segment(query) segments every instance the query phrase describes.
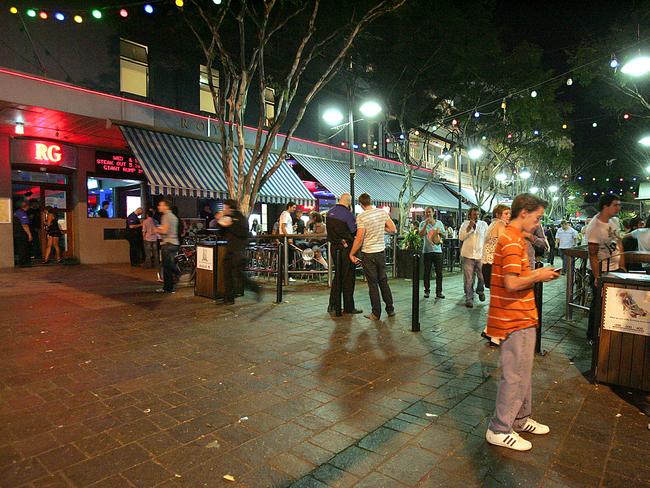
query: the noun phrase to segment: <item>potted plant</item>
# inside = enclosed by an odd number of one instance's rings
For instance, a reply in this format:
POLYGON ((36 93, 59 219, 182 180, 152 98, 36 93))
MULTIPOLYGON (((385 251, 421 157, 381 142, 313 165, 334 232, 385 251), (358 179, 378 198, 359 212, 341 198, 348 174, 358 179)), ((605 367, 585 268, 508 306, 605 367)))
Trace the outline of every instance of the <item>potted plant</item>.
MULTIPOLYGON (((423 242, 423 238, 419 234, 418 230, 413 229, 403 234, 401 244, 397 250, 396 262, 397 266, 397 277, 402 278, 412 278, 413 274, 413 255, 416 253, 421 254, 423 242)), ((420 258, 420 276, 423 277, 423 262, 420 258)))

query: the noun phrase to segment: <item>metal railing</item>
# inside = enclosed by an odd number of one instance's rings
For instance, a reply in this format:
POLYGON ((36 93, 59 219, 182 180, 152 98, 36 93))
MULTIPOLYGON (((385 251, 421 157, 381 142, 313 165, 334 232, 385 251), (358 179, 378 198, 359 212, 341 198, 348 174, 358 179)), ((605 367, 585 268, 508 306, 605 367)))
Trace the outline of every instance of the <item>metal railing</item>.
MULTIPOLYGON (((589 312, 592 299, 591 279, 589 275, 587 264, 589 259, 588 248, 586 245, 567 249, 563 249, 563 253, 567 255, 569 259, 567 267, 567 275, 565 302, 565 319, 569 321, 573 320, 573 313, 574 309, 589 312)), ((640 263, 650 263, 650 253, 634 251, 623 253, 625 264, 640 263)), ((606 267, 609 268, 609 259, 606 267)))

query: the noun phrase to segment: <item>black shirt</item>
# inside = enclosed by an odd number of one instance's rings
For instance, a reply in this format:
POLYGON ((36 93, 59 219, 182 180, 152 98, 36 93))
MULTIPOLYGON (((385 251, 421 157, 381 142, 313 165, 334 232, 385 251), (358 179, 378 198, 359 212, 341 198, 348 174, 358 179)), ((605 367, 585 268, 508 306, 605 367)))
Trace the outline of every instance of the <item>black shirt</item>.
POLYGON ((242 213, 237 210, 232 210, 229 216, 232 220, 232 225, 222 228, 222 235, 227 241, 229 247, 240 249, 244 247, 247 243, 249 235, 247 218, 242 213))

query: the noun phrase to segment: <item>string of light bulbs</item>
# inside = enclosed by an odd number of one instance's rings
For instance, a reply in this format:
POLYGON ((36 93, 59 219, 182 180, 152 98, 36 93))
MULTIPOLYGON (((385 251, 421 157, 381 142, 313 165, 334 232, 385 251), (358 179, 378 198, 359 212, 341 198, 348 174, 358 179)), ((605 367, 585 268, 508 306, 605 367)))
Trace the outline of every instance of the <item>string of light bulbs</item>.
MULTIPOLYGON (((22 10, 15 6, 9 8, 10 13, 16 15, 21 15, 22 13, 29 18, 38 18, 42 20, 53 19, 60 22, 64 22, 69 19, 73 20, 76 24, 81 24, 86 17, 91 17, 95 20, 99 20, 103 19, 105 14, 114 12, 124 19, 128 18, 132 9, 138 9, 149 15, 154 14, 157 7, 166 4, 170 4, 182 9, 185 5, 185 0, 150 0, 152 1, 133 2, 122 4, 82 9, 58 8, 26 8, 22 10)), ((212 0, 212 3, 217 6, 222 4, 222 0, 212 0)))

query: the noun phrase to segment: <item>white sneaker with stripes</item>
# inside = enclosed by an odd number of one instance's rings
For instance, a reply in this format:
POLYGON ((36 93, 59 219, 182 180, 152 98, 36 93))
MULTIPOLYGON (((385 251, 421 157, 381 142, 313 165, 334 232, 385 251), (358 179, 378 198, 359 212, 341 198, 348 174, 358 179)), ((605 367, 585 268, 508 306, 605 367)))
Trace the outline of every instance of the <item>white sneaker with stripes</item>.
POLYGON ((550 432, 550 428, 546 425, 540 423, 530 418, 528 418, 526 423, 524 427, 518 431, 521 432, 525 432, 540 435, 547 434, 550 432))
POLYGON ((508 434, 496 433, 488 429, 486 432, 486 438, 487 442, 493 445, 504 447, 519 451, 529 451, 532 447, 532 443, 524 439, 516 432, 512 432, 508 434))

